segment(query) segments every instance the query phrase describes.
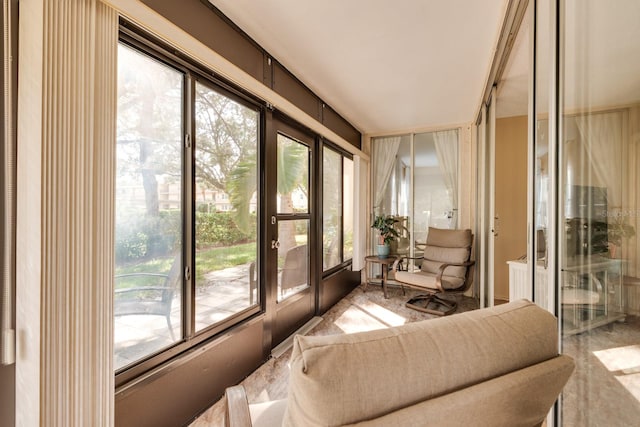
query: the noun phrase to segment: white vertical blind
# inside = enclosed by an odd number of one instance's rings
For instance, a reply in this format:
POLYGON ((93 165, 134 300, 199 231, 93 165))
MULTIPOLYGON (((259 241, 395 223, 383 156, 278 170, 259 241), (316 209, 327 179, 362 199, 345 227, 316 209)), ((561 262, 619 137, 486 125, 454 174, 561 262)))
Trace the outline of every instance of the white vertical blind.
POLYGON ((2 251, 3 256, 0 261, 2 274, 0 278, 0 335, 0 363, 6 365, 15 363, 15 331, 13 327, 14 308, 13 303, 13 286, 14 278, 13 269, 14 263, 15 223, 14 208, 13 210, 15 191, 15 161, 13 104, 14 98, 13 87, 12 32, 12 5, 10 1, 3 0, 3 77, 4 97, 3 101, 4 121, 3 128, 4 132, 2 180, 1 189, 3 197, 2 227, 0 231, 0 242, 3 246, 2 251))
POLYGON ((17 410, 18 425, 113 426, 113 260, 116 103, 116 64, 118 21, 115 11, 96 0, 34 0, 22 3, 21 15, 34 19, 36 23, 20 22, 20 35, 28 47, 20 48, 20 65, 25 68, 19 101, 18 145, 22 148, 17 177, 24 178, 25 193, 18 191, 17 332, 38 342, 19 349, 16 371, 18 391, 24 393, 26 402, 19 402, 17 410), (28 316, 29 304, 39 308, 35 316, 28 316), (35 375, 26 371, 34 366, 39 368, 35 375))

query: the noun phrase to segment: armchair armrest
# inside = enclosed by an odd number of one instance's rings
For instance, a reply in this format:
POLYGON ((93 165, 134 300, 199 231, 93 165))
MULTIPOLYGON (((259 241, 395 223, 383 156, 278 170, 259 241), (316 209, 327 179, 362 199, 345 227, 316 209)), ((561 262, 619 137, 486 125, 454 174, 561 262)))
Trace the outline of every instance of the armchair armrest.
POLYGON ((227 388, 225 392, 225 427, 252 427, 248 402, 244 386, 238 385, 227 388))
POLYGON ((444 263, 440 265, 439 270, 436 276, 436 284, 438 287, 440 291, 444 291, 443 286, 442 288, 441 280, 445 269, 451 266, 464 267, 470 267, 474 265, 475 261, 474 260, 470 260, 462 263, 444 263))

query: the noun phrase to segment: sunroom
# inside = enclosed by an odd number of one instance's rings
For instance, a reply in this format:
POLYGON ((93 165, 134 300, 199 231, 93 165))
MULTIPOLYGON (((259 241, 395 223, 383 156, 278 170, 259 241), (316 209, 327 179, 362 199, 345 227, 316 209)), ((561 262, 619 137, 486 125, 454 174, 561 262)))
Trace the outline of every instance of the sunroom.
POLYGON ((4 2, 5 111, 3 165, 3 257, 1 425, 186 425, 266 360, 299 328, 311 328, 327 310, 367 279, 365 256, 375 253, 371 221, 379 213, 395 217, 400 235, 392 255, 418 255, 429 227, 473 230, 474 287, 467 295, 481 308, 524 297, 557 315, 561 350, 575 358, 578 367, 548 420, 548 425, 632 425, 640 414, 640 307, 638 162, 640 86, 638 52, 640 6, 634 1, 531 0, 366 2, 226 1, 9 1, 4 2))

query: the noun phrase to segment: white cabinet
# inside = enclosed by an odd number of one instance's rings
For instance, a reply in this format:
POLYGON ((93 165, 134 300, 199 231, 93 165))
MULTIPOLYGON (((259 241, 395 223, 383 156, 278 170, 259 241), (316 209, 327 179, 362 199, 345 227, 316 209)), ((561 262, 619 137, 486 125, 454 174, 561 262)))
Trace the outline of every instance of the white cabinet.
POLYGON ((526 260, 515 260, 506 262, 509 266, 509 297, 511 301, 523 298, 533 301, 541 307, 546 309, 551 312, 554 312, 553 290, 549 289, 548 280, 548 272, 543 263, 540 261, 536 267, 536 273, 535 299, 533 298, 531 282, 527 277, 527 264, 526 260))
MULTIPOLYGON (((622 274, 623 262, 618 259, 611 259, 599 256, 570 258, 562 270, 560 280, 561 284, 559 296, 561 300, 563 324, 563 334, 568 335, 583 332, 592 328, 602 326, 624 318, 622 303, 622 274)), ((531 282, 528 277, 526 260, 507 261, 509 268, 509 284, 510 300, 525 298, 530 300, 535 292, 534 302, 553 313, 555 310, 554 306, 555 288, 549 285, 549 272, 542 263, 538 263, 536 270, 535 288, 533 292, 531 282)))

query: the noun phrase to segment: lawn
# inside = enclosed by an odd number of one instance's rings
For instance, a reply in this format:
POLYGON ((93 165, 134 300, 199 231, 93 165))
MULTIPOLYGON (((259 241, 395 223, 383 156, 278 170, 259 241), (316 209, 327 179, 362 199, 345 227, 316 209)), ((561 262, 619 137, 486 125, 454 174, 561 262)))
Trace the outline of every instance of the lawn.
MULTIPOLYGON (((201 281, 207 272, 215 271, 248 263, 256 259, 256 242, 249 243, 231 246, 201 249, 196 252, 196 281, 201 281)), ((124 266, 116 267, 116 276, 124 274, 139 273, 165 273, 170 270, 174 257, 163 257, 124 266)), ((126 288, 134 286, 141 286, 149 284, 149 277, 141 276, 131 276, 133 277, 122 278, 116 281, 116 288, 126 288)))

